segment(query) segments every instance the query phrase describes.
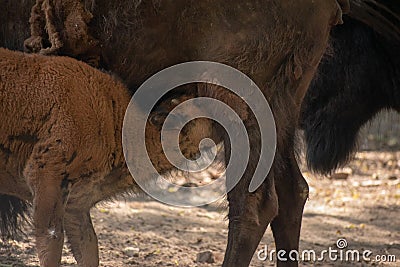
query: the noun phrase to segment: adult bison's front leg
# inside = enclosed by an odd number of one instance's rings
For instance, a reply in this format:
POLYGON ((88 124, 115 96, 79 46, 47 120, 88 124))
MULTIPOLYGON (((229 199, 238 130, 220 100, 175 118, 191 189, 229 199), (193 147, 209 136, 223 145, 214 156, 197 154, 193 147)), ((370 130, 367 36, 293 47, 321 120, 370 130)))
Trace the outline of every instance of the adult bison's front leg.
MULTIPOLYGON (((253 193, 250 193, 248 188, 255 169, 257 166, 259 153, 255 152, 259 150, 260 136, 256 129, 248 129, 251 149, 252 153, 250 154, 249 163, 244 175, 240 181, 231 192, 228 192, 229 210, 228 219, 229 217, 229 226, 228 243, 223 266, 228 267, 240 267, 248 266, 257 247, 268 225, 278 213, 278 199, 275 190, 273 175, 272 170, 259 189, 253 193)), ((226 158, 230 158, 229 150, 227 149, 226 158)), ((228 169, 226 174, 228 178, 230 174, 228 169)), ((229 147, 226 141, 226 147, 229 147)))
MULTIPOLYGON (((265 66, 264 73, 270 73, 271 77, 261 77, 257 83, 269 85, 263 88, 263 92, 270 102, 271 108, 274 114, 277 128, 277 154, 271 170, 261 187, 255 193, 250 193, 248 187, 258 161, 257 149, 260 139, 257 133, 257 129, 248 129, 251 155, 247 169, 239 184, 228 194, 229 208, 229 224, 228 245, 224 261, 224 267, 241 267, 248 266, 260 240, 269 223, 273 220, 273 229, 277 248, 288 252, 298 249, 298 245, 303 207, 307 196, 307 185, 299 170, 294 157, 294 134, 301 102, 326 48, 331 27, 341 22, 342 9, 346 9, 346 1, 322 1, 301 0, 297 1, 277 1, 277 13, 285 19, 285 27, 281 28, 283 23, 276 23, 267 44, 272 47, 269 52, 274 55, 270 59, 279 58, 283 59, 278 63, 272 60, 265 66), (275 49, 283 43, 282 49, 275 49), (283 42, 281 36, 286 38, 283 42), (293 30, 288 32, 287 28, 293 30), (279 65, 275 68, 269 67, 279 65)), ((297 260, 284 262, 278 262, 279 265, 292 266, 297 266, 297 260)), ((286 252, 285 257, 290 257, 286 252)))
POLYGON ((275 191, 272 176, 269 176, 260 189, 253 193, 239 189, 241 185, 238 186, 228 194, 229 208, 229 229, 228 242, 223 265, 225 267, 243 267, 248 266, 257 247, 268 225, 278 213, 278 200, 275 191))
POLYGON ((278 266, 297 266, 297 259, 293 260, 293 254, 289 255, 291 251, 298 251, 299 247, 299 241, 303 209, 308 196, 308 185, 301 173, 295 158, 295 155, 292 147, 284 154, 290 156, 282 162, 282 166, 281 170, 285 172, 278 176, 275 182, 279 201, 279 212, 277 217, 273 220, 271 225, 274 236, 277 251, 285 251, 284 257, 287 261, 278 261, 278 266))

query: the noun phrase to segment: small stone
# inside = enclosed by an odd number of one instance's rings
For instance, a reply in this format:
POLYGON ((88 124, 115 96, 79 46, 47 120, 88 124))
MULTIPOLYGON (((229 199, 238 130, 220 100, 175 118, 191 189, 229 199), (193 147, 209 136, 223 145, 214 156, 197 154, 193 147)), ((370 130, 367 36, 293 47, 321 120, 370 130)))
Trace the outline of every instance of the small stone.
POLYGON ((361 182, 361 186, 364 187, 377 187, 382 185, 382 181, 375 181, 371 180, 369 181, 365 181, 361 182))
POLYGON ((125 255, 129 256, 130 257, 139 257, 139 253, 140 249, 139 248, 131 247, 126 247, 123 251, 125 255))
POLYGON ((330 178, 333 180, 347 180, 348 176, 349 178, 349 173, 343 173, 345 172, 341 173, 343 172, 340 173, 336 173, 332 174, 330 178))
POLYGON ((213 253, 210 251, 206 251, 198 253, 197 257, 196 262, 201 263, 215 263, 215 261, 213 253))

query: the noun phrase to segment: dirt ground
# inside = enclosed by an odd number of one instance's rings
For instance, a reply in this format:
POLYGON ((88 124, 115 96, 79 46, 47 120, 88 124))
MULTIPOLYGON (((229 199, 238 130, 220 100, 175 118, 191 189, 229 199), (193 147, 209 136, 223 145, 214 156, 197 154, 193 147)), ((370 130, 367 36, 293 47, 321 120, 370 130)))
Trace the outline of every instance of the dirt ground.
MULTIPOLYGON (((304 261, 300 266, 400 266, 400 152, 390 151, 364 151, 357 154, 355 159, 346 167, 330 177, 320 177, 309 173, 304 167, 304 174, 310 185, 310 197, 305 208, 301 238, 301 250, 315 250, 317 254, 326 249, 337 249, 336 244, 338 239, 345 239, 348 246, 342 250, 372 251, 371 261, 352 262, 323 260, 316 262, 304 261), (377 255, 383 256, 391 260, 396 256, 396 262, 379 262, 375 260, 377 255)), ((226 211, 223 202, 200 208, 185 209, 168 206, 143 198, 132 197, 100 205, 92 210, 92 215, 99 241, 101 266, 117 267, 122 266, 141 266, 145 267, 162 266, 221 266, 227 238, 227 230, 226 211), (201 263, 196 260, 199 253, 206 253, 205 260, 214 263, 201 263)), ((38 266, 32 236, 28 230, 28 238, 22 240, 5 243, 0 241, 0 267, 23 266, 38 266)), ((270 229, 268 229, 257 250, 263 250, 267 244, 269 252, 275 247, 270 229)), ((65 245, 62 262, 63 266, 76 266, 70 250, 65 245)), ((259 260, 255 254, 251 266, 274 266, 273 262, 259 260)), ((384 138, 388 148, 396 145, 397 140, 384 138)), ((374 137, 366 135, 370 140, 372 144, 374 137)))

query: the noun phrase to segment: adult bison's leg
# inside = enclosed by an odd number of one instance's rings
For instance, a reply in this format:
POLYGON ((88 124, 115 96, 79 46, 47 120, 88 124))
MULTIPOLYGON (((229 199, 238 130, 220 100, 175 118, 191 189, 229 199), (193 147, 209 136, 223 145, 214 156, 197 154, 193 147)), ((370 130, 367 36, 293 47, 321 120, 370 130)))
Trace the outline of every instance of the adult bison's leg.
POLYGON ((77 210, 67 210, 65 217, 65 228, 67 237, 69 242, 74 256, 79 266, 86 267, 95 267, 99 265, 98 242, 92 223, 90 216, 89 210, 84 209, 83 211, 77 210))
MULTIPOLYGON (((278 210, 278 199, 275 190, 273 175, 272 170, 264 182, 258 190, 250 194, 248 187, 253 174, 258 162, 258 154, 253 149, 249 161, 248 168, 240 181, 231 192, 228 193, 229 209, 229 226, 228 243, 223 266, 228 267, 237 267, 248 266, 257 247, 268 225, 277 214, 278 210)), ((255 149, 260 141, 259 134, 254 128, 249 131, 250 146, 255 149)), ((230 157, 228 148, 226 158, 230 157)), ((229 180, 229 171, 227 175, 229 180)), ((228 143, 225 147, 229 147, 228 143)))
POLYGON ((35 230, 36 243, 36 247, 41 267, 55 267, 60 265, 64 237, 63 220, 65 207, 69 193, 70 185, 68 181, 68 175, 65 171, 65 165, 61 164, 60 155, 52 144, 46 144, 36 145, 24 171, 24 176, 27 180, 33 193, 33 222, 35 230))
POLYGON ((279 203, 279 215, 273 220, 271 225, 274 236, 277 251, 282 250, 286 252, 285 254, 286 262, 278 261, 278 266, 297 266, 297 260, 291 260, 288 256, 290 251, 298 251, 298 247, 303 209, 305 203, 308 197, 308 185, 300 171, 295 158, 294 151, 287 153, 290 157, 285 163, 285 175, 281 175, 275 180, 279 203))
POLYGON ((229 227, 228 242, 223 265, 225 267, 244 267, 249 265, 253 255, 268 225, 278 212, 278 202, 274 187, 273 179, 269 179, 254 193, 250 193, 241 189, 241 186, 238 186, 228 194, 229 208, 229 227))

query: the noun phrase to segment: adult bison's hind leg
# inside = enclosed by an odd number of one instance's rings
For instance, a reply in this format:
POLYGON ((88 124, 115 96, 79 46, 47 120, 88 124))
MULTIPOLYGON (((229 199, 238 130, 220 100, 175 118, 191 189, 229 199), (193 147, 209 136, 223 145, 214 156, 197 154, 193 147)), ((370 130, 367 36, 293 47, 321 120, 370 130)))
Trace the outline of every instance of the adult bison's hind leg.
MULTIPOLYGON (((273 221, 271 225, 274 236, 277 251, 282 250, 286 252, 284 257, 288 260, 286 261, 278 261, 278 266, 297 266, 297 260, 291 260, 289 253, 292 251, 298 251, 299 240, 303 208, 308 197, 308 185, 301 173, 298 166, 293 152, 288 154, 292 156, 285 162, 285 175, 279 175, 275 181, 279 202, 279 212, 277 217, 273 221)), ((296 258, 296 254, 292 253, 291 256, 296 258)))
POLYGON ((96 267, 99 265, 98 242, 96 234, 94 230, 90 216, 89 210, 84 209, 80 210, 67 210, 65 218, 65 227, 67 238, 74 256, 79 266, 86 267, 96 267))

